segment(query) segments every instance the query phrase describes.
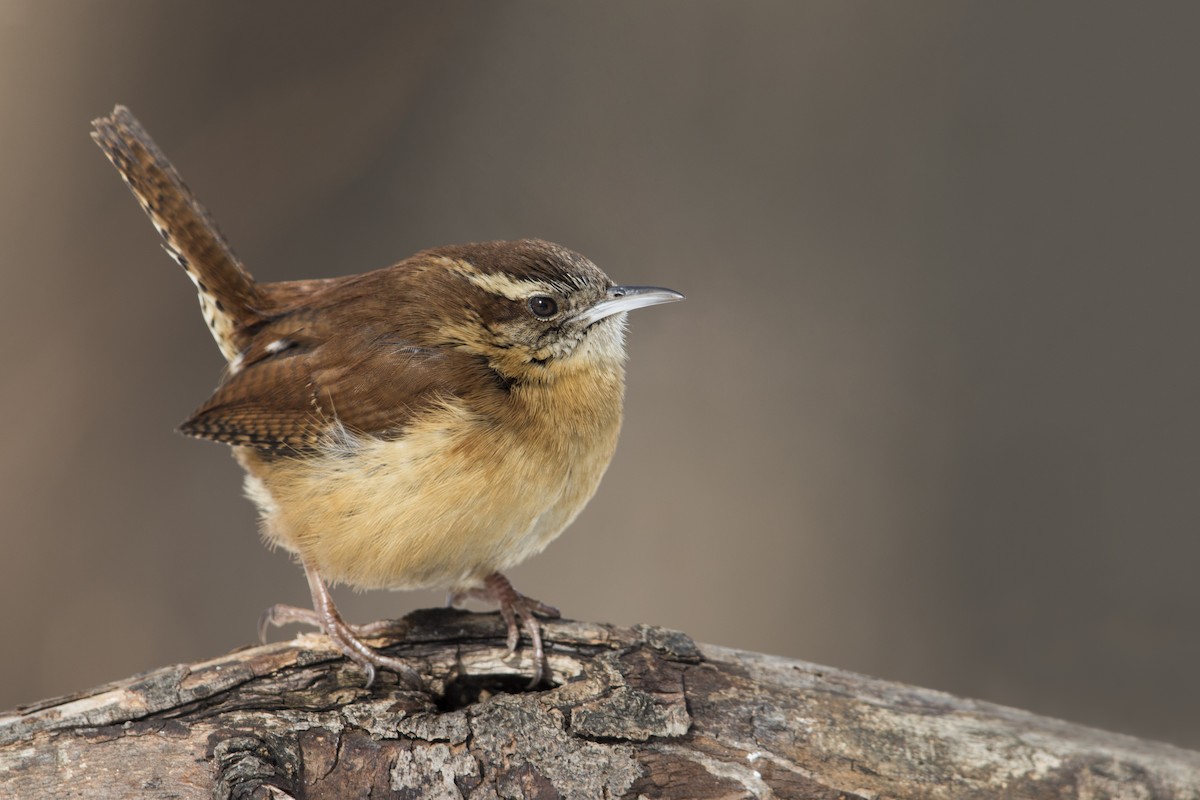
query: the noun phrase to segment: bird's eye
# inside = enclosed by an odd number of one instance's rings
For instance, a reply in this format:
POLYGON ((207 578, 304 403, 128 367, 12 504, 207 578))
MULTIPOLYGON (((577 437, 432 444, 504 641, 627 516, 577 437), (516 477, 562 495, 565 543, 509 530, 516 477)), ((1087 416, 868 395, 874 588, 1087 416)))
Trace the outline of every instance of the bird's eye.
POLYGON ((536 316, 543 319, 547 319, 554 316, 558 311, 558 303, 551 297, 543 295, 535 295, 529 299, 528 306, 531 312, 536 316))

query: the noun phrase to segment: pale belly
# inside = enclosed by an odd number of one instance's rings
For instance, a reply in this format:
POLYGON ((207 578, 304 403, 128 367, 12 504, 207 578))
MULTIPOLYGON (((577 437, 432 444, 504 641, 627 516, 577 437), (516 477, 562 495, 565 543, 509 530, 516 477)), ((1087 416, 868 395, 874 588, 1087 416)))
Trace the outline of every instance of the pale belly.
POLYGON ((361 588, 407 589, 437 587, 471 588, 492 572, 503 571, 544 549, 579 513, 595 491, 615 448, 620 416, 591 428, 586 440, 570 429, 555 429, 555 436, 531 443, 508 436, 458 410, 446 409, 443 419, 394 442, 362 437, 351 447, 314 458, 262 461, 251 451, 239 451, 239 460, 247 470, 247 493, 261 509, 265 538, 297 554, 329 581, 361 588))

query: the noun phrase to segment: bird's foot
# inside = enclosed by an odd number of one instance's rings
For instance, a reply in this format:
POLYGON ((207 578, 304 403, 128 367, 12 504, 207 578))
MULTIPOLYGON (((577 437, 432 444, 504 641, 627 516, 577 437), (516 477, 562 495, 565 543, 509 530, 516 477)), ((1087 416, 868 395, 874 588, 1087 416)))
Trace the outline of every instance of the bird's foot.
POLYGON ((363 669, 366 677, 365 686, 370 687, 374 682, 377 669, 385 669, 396 673, 402 683, 415 690, 423 690, 425 686, 418 673, 401 660, 384 655, 366 643, 363 639, 390 633, 402 633, 407 626, 401 621, 387 620, 356 626, 346 623, 336 608, 329 590, 314 569, 306 565, 306 571, 313 599, 314 609, 306 609, 288 605, 274 605, 265 612, 259 622, 259 637, 264 641, 268 627, 295 623, 308 624, 319 628, 335 643, 345 656, 363 669))
POLYGON ((507 641, 508 655, 514 654, 518 646, 521 628, 525 629, 533 645, 534 675, 529 687, 534 688, 540 685, 545 674, 546 661, 541 632, 541 625, 538 616, 554 619, 562 617, 558 609, 517 592, 508 579, 500 573, 494 573, 485 578, 483 588, 453 591, 450 596, 450 605, 456 605, 469 597, 495 603, 499 606, 499 611, 507 626, 507 641))
MULTIPOLYGON (((301 624, 323 629, 323 624, 320 617, 313 609, 281 604, 276 604, 265 611, 259 619, 258 632, 260 642, 265 643, 269 627, 280 627, 291 624, 301 624)), ((410 623, 402 619, 383 619, 365 624, 346 624, 356 637, 366 639, 386 636, 401 637, 411 628, 410 623)))

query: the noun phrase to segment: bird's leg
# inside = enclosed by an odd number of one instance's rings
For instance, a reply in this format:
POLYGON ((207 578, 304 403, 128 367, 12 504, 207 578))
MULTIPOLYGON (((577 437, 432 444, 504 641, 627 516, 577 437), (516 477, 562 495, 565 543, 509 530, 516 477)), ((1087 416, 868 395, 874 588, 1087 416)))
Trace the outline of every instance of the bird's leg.
POLYGON ((338 647, 346 657, 361 667, 366 674, 366 686, 372 686, 377 668, 387 669, 397 674, 401 681, 416 689, 423 689, 423 683, 417 673, 404 662, 384 655, 365 643, 362 638, 403 629, 393 620, 384 620, 360 626, 349 625, 342 618, 326 585, 314 568, 306 563, 305 570, 313 600, 313 610, 287 605, 276 605, 267 610, 259 621, 260 639, 265 639, 266 627, 297 623, 309 624, 320 628, 338 647))
POLYGON ((496 603, 499 607, 499 611, 507 626, 507 640, 508 654, 512 655, 516 651, 519 641, 521 626, 525 629, 533 644, 535 669, 530 688, 535 688, 541 683, 545 670, 545 656, 541 632, 541 625, 535 614, 548 618, 559 618, 561 614, 558 609, 519 593, 505 576, 497 572, 485 577, 483 587, 450 592, 449 604, 453 606, 468 598, 474 598, 496 603))

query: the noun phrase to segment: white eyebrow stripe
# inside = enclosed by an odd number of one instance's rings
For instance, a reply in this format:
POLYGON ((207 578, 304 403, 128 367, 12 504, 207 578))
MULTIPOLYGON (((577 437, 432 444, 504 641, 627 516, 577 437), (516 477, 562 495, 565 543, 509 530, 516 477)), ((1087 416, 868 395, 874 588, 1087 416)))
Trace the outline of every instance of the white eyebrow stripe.
POLYGON ((485 273, 466 261, 455 259, 442 259, 446 268, 462 276, 474 285, 487 292, 502 296, 509 300, 520 301, 536 294, 561 295, 570 294, 573 289, 582 289, 586 287, 586 282, 578 276, 568 274, 566 282, 542 280, 531 278, 516 278, 501 272, 485 273))
POLYGON ((465 277, 474 285, 488 292, 499 295, 511 300, 518 301, 537 293, 556 294, 556 290, 544 282, 531 280, 516 279, 501 273, 465 273, 465 277))

